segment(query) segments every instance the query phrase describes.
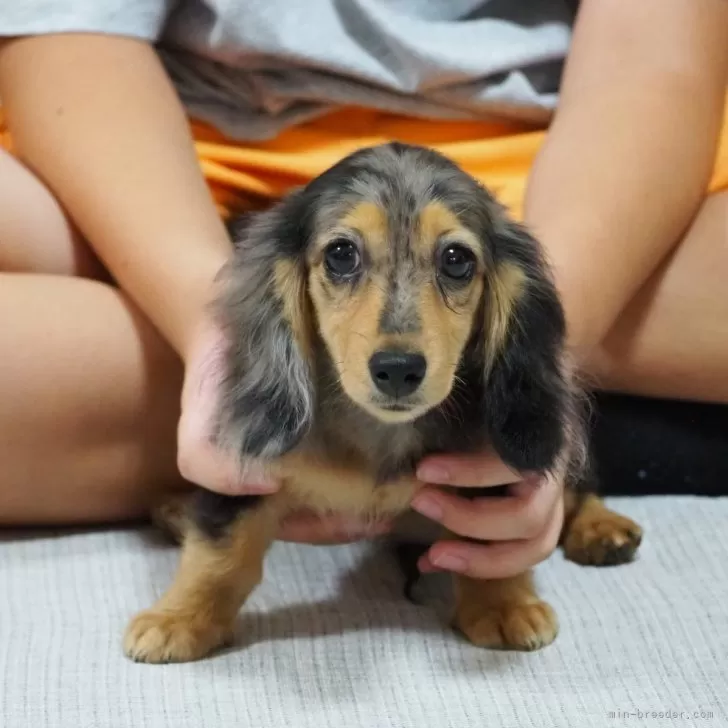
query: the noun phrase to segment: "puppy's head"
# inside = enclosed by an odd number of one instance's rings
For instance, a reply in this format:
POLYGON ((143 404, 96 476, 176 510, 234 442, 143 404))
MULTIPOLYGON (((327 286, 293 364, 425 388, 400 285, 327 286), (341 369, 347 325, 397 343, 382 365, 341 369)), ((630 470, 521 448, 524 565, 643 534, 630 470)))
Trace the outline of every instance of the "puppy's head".
POLYGON ((481 409, 496 450, 514 467, 537 470, 550 467, 562 444, 568 390, 561 364, 564 324, 562 310, 535 240, 507 218, 493 198, 474 180, 441 155, 419 147, 391 144, 356 152, 271 209, 255 218, 237 236, 237 254, 227 273, 227 291, 219 307, 231 346, 222 411, 224 430, 247 455, 269 457, 282 454, 297 444, 311 424, 314 410, 314 353, 323 345, 341 388, 351 401, 380 421, 393 424, 411 421, 442 404, 456 391, 486 393, 481 409))

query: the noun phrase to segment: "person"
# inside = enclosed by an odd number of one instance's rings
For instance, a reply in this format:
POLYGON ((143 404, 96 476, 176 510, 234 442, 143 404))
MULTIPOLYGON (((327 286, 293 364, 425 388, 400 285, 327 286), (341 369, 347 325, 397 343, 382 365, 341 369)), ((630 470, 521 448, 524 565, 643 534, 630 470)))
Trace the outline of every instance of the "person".
MULTIPOLYGON (((584 376, 601 389, 652 396, 728 403, 728 298, 725 294, 728 139, 724 118, 728 64, 728 4, 723 0, 583 0, 573 18, 564 3, 399 0, 395 3, 318 0, 309 3, 128 0, 89 2, 27 0, 0 8, 0 91, 4 152, 0 150, 0 462, 0 519, 5 525, 108 522, 139 517, 159 494, 194 484, 225 493, 268 492, 278 486, 255 473, 243 484, 228 461, 205 439, 216 391, 218 336, 207 315, 216 275, 231 252, 223 218, 238 209, 265 204, 358 146, 393 137, 439 147, 488 185, 531 227, 548 251, 567 316, 570 347, 584 376)), ((491 578, 517 573, 547 557, 556 545, 564 513, 559 482, 533 483, 508 470, 492 452, 474 456, 432 456, 419 465, 418 476, 427 483, 413 506, 464 538, 435 543, 419 563, 422 570, 445 569, 491 578), (438 485, 482 486, 512 483, 507 496, 473 501, 443 491, 438 485)), ((325 543, 371 535, 356 525, 302 514, 285 525, 281 538, 325 543)))

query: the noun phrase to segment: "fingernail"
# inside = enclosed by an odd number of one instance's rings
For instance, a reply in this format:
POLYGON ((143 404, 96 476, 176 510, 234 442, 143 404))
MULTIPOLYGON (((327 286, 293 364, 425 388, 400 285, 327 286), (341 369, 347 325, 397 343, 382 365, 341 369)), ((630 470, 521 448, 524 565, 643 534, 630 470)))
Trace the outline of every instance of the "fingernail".
POLYGON ((279 486, 277 482, 269 481, 271 482, 241 483, 237 484, 235 491, 241 495, 258 495, 269 494, 277 491, 279 486))
POLYGON ((450 471, 441 465, 431 464, 427 464, 420 466, 417 471, 417 479, 424 481, 439 484, 445 484, 450 482, 451 478, 450 471))
POLYGON ((430 562, 430 561, 427 555, 423 555, 419 560, 417 565, 420 572, 424 574, 425 573, 431 573, 439 570, 430 562))
POLYGON ((457 572, 464 572, 467 568, 468 565, 466 560, 459 556, 445 553, 431 559, 432 563, 437 567, 446 570, 457 572))
POLYGON ((412 508, 423 515, 433 520, 438 521, 442 519, 443 515, 443 510, 440 504, 433 497, 426 495, 418 496, 412 501, 412 508))

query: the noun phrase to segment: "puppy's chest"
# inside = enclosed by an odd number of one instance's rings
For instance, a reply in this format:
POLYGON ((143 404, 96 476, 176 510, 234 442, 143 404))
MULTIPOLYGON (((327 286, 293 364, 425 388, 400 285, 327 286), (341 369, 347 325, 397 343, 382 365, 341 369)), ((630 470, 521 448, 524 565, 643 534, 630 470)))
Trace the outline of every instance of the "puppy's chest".
POLYGON ((299 449, 283 458, 285 491, 296 504, 324 512, 334 511, 353 514, 374 519, 398 513, 407 508, 418 485, 414 473, 417 461, 422 453, 422 437, 413 429, 387 433, 363 432, 360 439, 356 439, 352 430, 343 427, 337 432, 316 431, 299 449))
POLYGON ((415 477, 416 467, 423 456, 434 453, 463 452, 483 449, 487 439, 484 430, 470 420, 460 420, 459 426, 451 419, 444 420, 436 413, 430 417, 406 426, 385 426, 353 417, 330 417, 318 426, 298 449, 283 458, 285 490, 289 498, 296 504, 324 512, 337 511, 372 518, 394 515, 406 510, 419 484, 415 477))

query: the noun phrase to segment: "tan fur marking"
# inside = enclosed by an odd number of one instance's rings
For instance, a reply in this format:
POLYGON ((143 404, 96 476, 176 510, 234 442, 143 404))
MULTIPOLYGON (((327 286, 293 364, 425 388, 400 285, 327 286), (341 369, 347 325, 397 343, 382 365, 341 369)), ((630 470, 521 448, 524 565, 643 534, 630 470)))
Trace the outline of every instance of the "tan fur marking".
POLYGON ((290 325, 294 337, 302 351, 303 355, 308 358, 312 356, 311 317, 307 298, 306 281, 299 268, 293 261, 286 259, 280 259, 275 263, 274 274, 274 286, 283 306, 283 315, 290 325))
POLYGON ((485 351, 488 365, 492 365, 493 359, 501 350, 507 338, 510 327, 519 323, 514 320, 514 308, 525 291, 527 283, 527 275, 521 268, 512 263, 502 263, 496 270, 489 280, 488 305, 486 311, 487 322, 486 329, 487 338, 485 351))
POLYGON ((154 525, 158 528, 169 538, 176 543, 181 544, 190 525, 188 516, 187 507, 189 500, 189 493, 168 497, 153 508, 151 512, 151 518, 154 525))
POLYGON ((578 510, 568 524, 563 537, 563 550, 566 558, 579 564, 599 566, 622 564, 633 560, 641 541, 643 532, 640 526, 630 519, 609 509, 601 499, 592 493, 585 497, 578 510))
POLYGON ((316 269, 311 275, 310 294, 318 321, 318 326, 338 370, 341 383, 348 395, 365 407, 370 398, 371 388, 368 361, 379 345, 378 323, 385 300, 384 285, 369 281, 362 284, 353 291, 347 288, 334 303, 329 302, 326 297, 323 274, 316 269))
POLYGON ((424 257, 429 257, 432 253, 438 240, 444 235, 448 234, 469 245, 477 256, 481 257, 478 243, 473 233, 462 225, 456 214, 440 201, 433 201, 424 206, 419 215, 418 234, 413 242, 413 250, 424 257))
POLYGON ((386 210, 372 201, 365 201, 356 205, 341 219, 338 227, 355 230, 365 239, 368 252, 375 258, 385 257, 388 253, 388 220, 386 210))
POLYGON ((539 649, 551 643, 557 635, 558 623, 555 613, 549 604, 539 598, 534 588, 531 571, 511 578, 482 581, 459 575, 454 577, 456 607, 454 625, 476 646, 498 649, 525 650, 529 651, 539 649))
POLYGON ((428 286, 422 291, 419 302, 419 313, 421 320, 428 322, 418 337, 418 346, 428 360, 428 374, 422 386, 422 391, 427 402, 432 406, 439 404, 448 396, 453 386, 455 374, 464 348, 470 336, 483 287, 481 279, 477 277, 469 287, 452 296, 451 306, 447 306, 434 286, 428 286))
POLYGON ((238 611, 261 579, 263 558, 275 535, 279 514, 276 498, 269 498, 264 507, 242 516, 232 525, 229 534, 219 542, 212 542, 190 528, 186 530, 181 559, 173 584, 151 609, 141 612, 131 622, 124 638, 124 650, 128 656, 138 661, 153 663, 198 660, 232 639, 238 611))
POLYGON ((337 512, 355 515, 369 521, 376 521, 402 512, 408 507, 416 490, 422 485, 415 478, 403 477, 383 484, 377 483, 374 477, 363 469, 344 462, 336 463, 331 461, 330 457, 321 457, 313 453, 295 452, 281 458, 273 467, 272 472, 283 480, 283 490, 292 501, 323 513, 337 512))

